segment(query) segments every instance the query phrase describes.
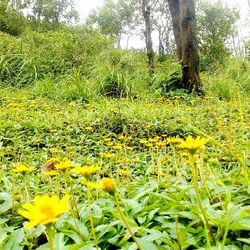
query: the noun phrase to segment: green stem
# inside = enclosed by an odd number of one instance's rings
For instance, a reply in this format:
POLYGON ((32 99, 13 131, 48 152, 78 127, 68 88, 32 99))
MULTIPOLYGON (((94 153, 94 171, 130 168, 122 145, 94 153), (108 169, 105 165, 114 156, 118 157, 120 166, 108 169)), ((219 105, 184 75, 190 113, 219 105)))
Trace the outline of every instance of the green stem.
POLYGON ((203 207, 202 204, 202 202, 199 190, 198 181, 198 177, 197 168, 195 164, 194 155, 191 155, 192 171, 192 176, 194 187, 196 194, 197 199, 199 208, 202 214, 205 221, 204 225, 205 227, 205 236, 207 241, 208 247, 208 249, 211 249, 210 236, 209 238, 210 231, 210 227, 208 221, 206 212, 203 207))
POLYGON ((49 245, 49 249, 52 250, 54 250, 54 231, 52 227, 52 224, 48 224, 47 226, 46 224, 46 232, 49 245))
POLYGON ((91 203, 90 196, 91 196, 89 187, 87 187, 87 192, 88 202, 89 218, 90 222, 91 230, 94 240, 95 245, 97 250, 99 249, 98 244, 98 243, 95 232, 94 224, 92 215, 91 210, 91 203))
POLYGON ((175 218, 176 228, 176 236, 179 249, 179 250, 183 249, 181 248, 180 239, 179 231, 178 222, 178 218, 177 214, 175 218))
POLYGON ((249 179, 248 173, 247 172, 245 162, 233 151, 229 149, 231 148, 227 148, 213 138, 208 135, 204 132, 191 125, 189 125, 189 127, 203 136, 209 139, 212 143, 220 148, 224 151, 226 152, 234 158, 237 159, 241 166, 240 172, 243 172, 246 185, 248 186, 250 182, 249 179))
POLYGON ((229 225, 228 221, 226 224, 225 234, 224 232, 222 244, 222 248, 223 250, 226 242, 226 241, 228 233, 229 225))
POLYGON ((118 211, 120 215, 128 230, 132 238, 136 244, 139 250, 143 250, 133 232, 130 226, 126 217, 122 211, 120 207, 119 203, 116 192, 114 195, 114 197, 115 203, 118 211))

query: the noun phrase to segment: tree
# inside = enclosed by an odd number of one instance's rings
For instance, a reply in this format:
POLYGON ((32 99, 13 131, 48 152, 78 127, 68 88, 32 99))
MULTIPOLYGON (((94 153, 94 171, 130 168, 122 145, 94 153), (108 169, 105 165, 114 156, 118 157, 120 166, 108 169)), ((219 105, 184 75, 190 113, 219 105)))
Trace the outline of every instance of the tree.
POLYGON ((202 87, 200 78, 199 73, 199 60, 198 45, 196 29, 196 21, 195 4, 194 0, 168 0, 169 7, 172 18, 173 27, 177 50, 177 56, 179 60, 182 65, 182 83, 184 87, 190 91, 193 91, 198 93, 202 93, 202 87))
POLYGON ((174 54, 173 28, 171 24, 171 18, 168 6, 166 4, 166 0, 155 0, 151 5, 151 12, 154 13, 151 18, 152 18, 152 29, 157 31, 158 33, 158 48, 159 60, 164 60, 166 54, 169 55, 174 54))
POLYGON ((201 53, 202 57, 202 68, 210 68, 214 62, 218 62, 222 63, 225 58, 229 55, 229 50, 226 44, 229 38, 234 35, 235 29, 234 25, 236 21, 239 17, 238 11, 229 7, 225 5, 219 0, 214 3, 212 3, 203 0, 198 3, 197 14, 197 22, 199 38, 200 48, 201 53))
POLYGON ((78 17, 78 14, 75 9, 73 0, 32 0, 32 14, 34 18, 40 21, 45 21, 55 23, 64 22, 62 21, 69 22, 74 19, 75 21, 78 17))
POLYGON ((129 35, 134 29, 134 25, 136 22, 136 18, 135 14, 137 1, 133 0, 119 0, 116 2, 112 0, 105 0, 102 6, 96 10, 93 10, 90 14, 87 20, 87 24, 95 26, 95 25, 100 29, 101 33, 107 35, 116 40, 118 47, 120 47, 121 39, 123 34, 129 35))
POLYGON ((151 14, 151 10, 149 5, 148 4, 148 0, 142 0, 142 11, 145 22, 145 38, 146 46, 148 61, 149 73, 152 74, 154 73, 154 53, 152 39, 152 31, 151 14))
POLYGON ((27 20, 26 19, 23 15, 23 14, 16 10, 6 1, 1 1, 0 4, 0 31, 3 32, 16 36, 21 34, 21 33, 25 31, 26 28, 28 28, 27 20))

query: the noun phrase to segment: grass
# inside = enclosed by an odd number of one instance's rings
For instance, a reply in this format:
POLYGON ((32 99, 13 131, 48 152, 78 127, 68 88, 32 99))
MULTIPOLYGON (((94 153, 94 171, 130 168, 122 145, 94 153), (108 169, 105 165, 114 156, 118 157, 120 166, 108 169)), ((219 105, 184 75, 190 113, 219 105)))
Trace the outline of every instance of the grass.
POLYGON ((6 88, 1 91, 0 104, 0 162, 1 166, 0 205, 0 249, 45 249, 49 248, 43 224, 31 229, 24 228, 26 221, 18 212, 24 203, 32 203, 35 196, 45 194, 62 196, 70 193, 70 211, 62 215, 53 226, 54 233, 53 237, 54 249, 97 249, 97 244, 100 249, 137 249, 138 245, 143 249, 250 249, 249 177, 250 131, 249 97, 240 93, 225 96, 220 100, 216 94, 201 98, 184 94, 166 99, 157 94, 152 94, 147 97, 143 94, 137 98, 108 98, 88 92, 83 84, 78 84, 74 75, 74 84, 69 85, 70 77, 55 84, 49 79, 25 89, 6 88), (52 157, 64 162, 66 158, 71 161, 72 168, 78 166, 99 166, 89 177, 87 182, 100 183, 103 177, 110 177, 115 181, 117 197, 98 189, 91 189, 82 181, 83 177, 76 173, 71 173, 70 169, 58 170, 59 174, 54 177, 44 175, 43 167, 52 157), (204 148, 197 154, 192 162, 187 153, 178 148, 178 144, 171 142, 174 138, 184 139, 190 136, 195 137, 199 136, 209 139, 204 148), (33 170, 17 174, 13 171, 21 163, 33 170), (198 193, 193 180, 198 180, 198 193), (194 176, 192 170, 198 171, 194 176))

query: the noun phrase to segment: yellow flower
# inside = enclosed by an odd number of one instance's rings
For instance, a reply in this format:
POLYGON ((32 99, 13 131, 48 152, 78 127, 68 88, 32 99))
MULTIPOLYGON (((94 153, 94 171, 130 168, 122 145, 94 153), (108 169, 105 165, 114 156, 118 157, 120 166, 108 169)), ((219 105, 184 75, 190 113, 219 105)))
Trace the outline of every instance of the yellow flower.
POLYGON ((34 197, 34 204, 27 203, 22 205, 23 209, 19 211, 19 214, 28 219, 29 219, 29 224, 28 222, 25 226, 26 228, 30 228, 34 227, 38 225, 43 225, 55 222, 58 220, 59 215, 69 211, 70 207, 69 203, 70 195, 65 195, 60 201, 58 196, 54 194, 51 198, 47 195, 39 196, 39 195, 34 197))
POLYGON ((105 142, 108 142, 112 140, 111 138, 103 138, 104 143, 105 142))
POLYGON ((139 141, 141 144, 145 144, 149 142, 148 141, 144 139, 142 139, 139 141))
POLYGON ((74 150, 74 146, 67 146, 66 149, 68 151, 73 151, 74 150))
POLYGON ((126 149, 132 151, 133 149, 133 147, 127 146, 126 145, 126 149))
POLYGON ((59 170, 60 168, 61 170, 69 168, 73 166, 72 162, 69 160, 65 160, 63 161, 62 161, 56 164, 55 167, 55 168, 59 170))
POLYGON ((121 135, 117 137, 119 138, 117 139, 122 140, 132 140, 132 137, 130 136, 121 135))
POLYGON ((126 176, 130 176, 130 171, 127 169, 122 169, 118 172, 121 174, 126 176))
POLYGON ((115 189, 115 183, 113 179, 109 178, 103 178, 102 181, 102 189, 112 195, 114 195, 115 189))
POLYGON ((109 153, 102 153, 99 155, 103 158, 108 158, 109 159, 116 156, 115 154, 109 153))
POLYGON ((30 103, 34 105, 38 104, 38 101, 34 100, 33 99, 30 103))
POLYGON ((94 127, 88 126, 84 128, 86 129, 85 130, 91 131, 95 130, 92 128, 94 127))
POLYGON ((24 165, 21 164, 21 165, 16 166, 13 170, 13 172, 18 173, 24 173, 32 171, 34 168, 35 167, 28 167, 24 165))
POLYGON ((173 143, 173 144, 182 142, 183 140, 179 138, 167 138, 167 142, 166 140, 167 144, 169 144, 173 143))
POLYGON ((81 184, 88 187, 89 188, 93 189, 98 188, 102 188, 102 185, 99 183, 88 181, 84 176, 81 181, 81 184))
POLYGON ((101 184, 94 182, 87 182, 87 187, 90 188, 94 189, 97 188, 102 188, 102 184, 101 184))
POLYGON ((43 174, 45 176, 55 176, 60 174, 55 170, 50 170, 52 171, 48 171, 43 174))
POLYGON ((75 102, 73 101, 72 101, 67 105, 71 106, 75 106, 75 102))
POLYGON ((208 139, 202 138, 199 136, 196 138, 195 139, 190 136, 189 136, 185 139, 187 140, 181 140, 180 143, 177 147, 188 151, 191 155, 193 155, 199 150, 203 148, 204 146, 208 141, 208 139))
POLYGON ((45 162, 47 163, 52 162, 59 163, 60 162, 60 158, 56 157, 54 157, 49 159, 45 162))
POLYGON ((49 149, 52 154, 55 154, 59 152, 59 149, 55 147, 53 148, 51 148, 49 149))
POLYGON ((36 138, 34 142, 37 143, 39 143, 43 140, 40 138, 36 138))
POLYGON ((19 108, 20 106, 20 108, 24 105, 17 103, 11 103, 6 106, 9 108, 19 108))
POLYGON ((166 146, 166 142, 156 142, 156 147, 159 148, 164 148, 166 146))
POLYGON ((87 178, 92 174, 98 170, 100 168, 96 165, 90 165, 92 166, 79 167, 81 166, 75 167, 75 168, 71 170, 71 172, 80 174, 86 178, 87 178))
POLYGON ((153 137, 155 138, 150 138, 147 140, 151 143, 154 143, 159 141, 160 138, 159 137, 153 137))
POLYGON ((113 148, 118 150, 122 148, 122 145, 120 144, 116 144, 118 145, 114 145, 113 148))

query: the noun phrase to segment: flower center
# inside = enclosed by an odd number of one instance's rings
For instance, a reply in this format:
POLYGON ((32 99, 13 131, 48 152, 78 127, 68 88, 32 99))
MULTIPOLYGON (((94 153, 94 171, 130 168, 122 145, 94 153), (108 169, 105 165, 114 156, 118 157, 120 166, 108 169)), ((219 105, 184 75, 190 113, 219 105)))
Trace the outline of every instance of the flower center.
POLYGON ((40 211, 48 217, 46 218, 54 218, 55 216, 55 214, 51 205, 50 204, 46 204, 42 206, 41 205, 40 211))

